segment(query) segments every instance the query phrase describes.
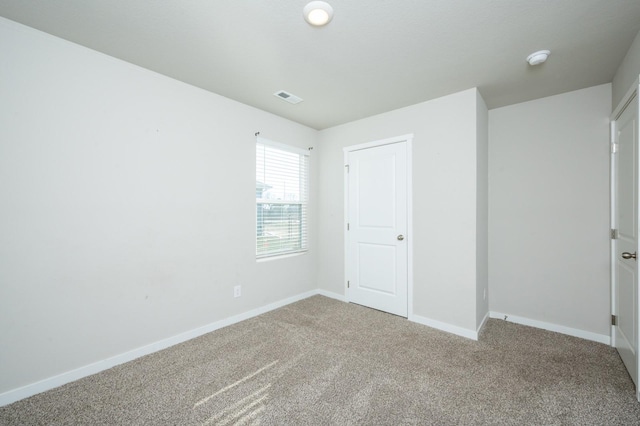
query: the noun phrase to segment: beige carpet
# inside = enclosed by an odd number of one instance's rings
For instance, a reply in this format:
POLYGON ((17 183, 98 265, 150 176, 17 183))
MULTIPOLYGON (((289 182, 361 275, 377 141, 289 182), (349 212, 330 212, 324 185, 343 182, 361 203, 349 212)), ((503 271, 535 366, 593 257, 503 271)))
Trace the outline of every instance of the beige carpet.
POLYGON ((454 336, 377 311, 316 296, 36 396, 0 408, 0 424, 5 425, 137 425, 261 424, 266 425, 401 425, 537 424, 542 425, 640 425, 640 405, 634 398, 634 387, 614 349, 605 345, 496 320, 489 320, 478 342, 454 336))

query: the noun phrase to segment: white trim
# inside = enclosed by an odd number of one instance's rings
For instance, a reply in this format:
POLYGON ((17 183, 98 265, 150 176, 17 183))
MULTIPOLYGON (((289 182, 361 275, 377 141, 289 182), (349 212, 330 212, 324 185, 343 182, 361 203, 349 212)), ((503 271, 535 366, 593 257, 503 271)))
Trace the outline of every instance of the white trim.
POLYGON ((343 283, 345 298, 345 302, 349 302, 350 294, 349 287, 347 284, 350 270, 349 269, 348 259, 349 247, 349 240, 347 232, 347 228, 349 221, 349 193, 348 188, 349 170, 348 172, 349 164, 349 151, 345 148, 343 148, 343 225, 343 249, 344 257, 343 261, 344 265, 344 272, 343 283))
POLYGON ((477 341, 478 339, 478 334, 476 331, 456 326, 446 323, 424 317, 417 315, 412 315, 408 320, 417 323, 446 332, 477 341))
POLYGON ((344 169, 343 173, 344 203, 343 207, 344 213, 344 232, 343 240, 345 257, 344 260, 344 278, 345 302, 349 302, 349 290, 347 286, 348 273, 347 254, 349 252, 348 241, 348 236, 346 232, 346 228, 348 221, 349 194, 348 191, 348 167, 349 153, 360 150, 387 145, 398 143, 406 143, 407 166, 406 164, 407 181, 407 269, 407 318, 410 319, 413 315, 413 216, 413 146, 412 141, 415 134, 406 134, 400 136, 349 146, 343 148, 343 160, 344 169))
POLYGON ((478 337, 480 334, 480 333, 486 324, 486 323, 490 317, 490 313, 491 312, 487 311, 483 319, 478 327, 476 333, 478 337))
POLYGON ((402 136, 406 138, 407 158, 407 166, 406 170, 407 174, 407 233, 409 237, 407 241, 408 245, 407 261, 408 273, 407 279, 408 281, 407 304, 408 302, 407 318, 413 317, 413 288, 414 284, 413 267, 413 251, 414 247, 413 242, 414 238, 413 225, 413 170, 412 166, 413 162, 413 143, 413 134, 402 136))
POLYGON ((321 289, 317 289, 317 294, 343 302, 348 303, 346 296, 341 294, 321 289))
POLYGON ((490 311, 490 318, 505 320, 514 323, 533 327, 563 334, 605 344, 610 346, 611 340, 610 336, 586 331, 569 327, 532 319, 498 312, 490 311))
POLYGON ((404 142, 410 142, 413 138, 415 134, 400 135, 402 136, 393 137, 375 141, 363 143, 351 146, 344 147, 343 151, 345 154, 349 152, 387 145, 392 144, 404 142))
POLYGON ((638 90, 640 83, 640 75, 634 81, 619 103, 610 116, 610 121, 618 120, 617 119, 626 107, 638 90))
MULTIPOLYGON (((347 303, 346 296, 334 292, 321 289, 316 289, 269 304, 180 334, 76 369, 0 394, 0 407, 100 372, 119 365, 222 328, 254 317, 316 295, 320 295, 347 303)), ((505 314, 491 311, 484 318, 477 331, 467 329, 439 321, 417 315, 410 315, 407 320, 469 339, 478 340, 478 336, 488 318, 495 318, 504 319, 505 314)), ((507 315, 507 321, 557 332, 602 343, 609 344, 609 336, 602 335, 511 315, 507 315)))
POLYGON ((10 404, 17 401, 80 379, 95 374, 113 367, 136 359, 222 328, 265 313, 321 293, 314 290, 297 295, 236 315, 215 322, 147 345, 70 371, 0 394, 0 407, 10 404))
POLYGON ((283 254, 275 254, 256 257, 256 262, 259 263, 288 258, 295 257, 308 254, 308 249, 292 252, 287 252, 283 254))
MULTIPOLYGON (((612 149, 609 149, 609 164, 610 168, 609 172, 610 208, 610 229, 616 229, 616 212, 615 207, 616 203, 615 190, 615 178, 617 163, 616 156, 612 149)), ((610 259, 609 265, 610 269, 609 278, 610 276, 610 311, 611 315, 616 315, 616 301, 617 299, 615 283, 617 278, 615 269, 616 261, 615 253, 616 241, 609 237, 610 259)), ((616 124, 616 119, 610 119, 610 138, 609 143, 612 144, 615 142, 616 124)), ((615 326, 611 324, 610 331, 611 338, 610 341, 611 346, 615 347, 615 326)))

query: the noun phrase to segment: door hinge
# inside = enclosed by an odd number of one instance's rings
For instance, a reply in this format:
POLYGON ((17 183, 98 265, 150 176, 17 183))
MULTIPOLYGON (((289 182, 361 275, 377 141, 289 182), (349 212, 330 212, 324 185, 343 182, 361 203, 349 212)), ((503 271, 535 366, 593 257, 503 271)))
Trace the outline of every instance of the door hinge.
POLYGON ((619 238, 619 233, 617 229, 611 229, 610 235, 611 239, 613 239, 614 240, 619 238))
POLYGON ((615 143, 611 143, 611 153, 614 154, 618 152, 619 144, 614 142, 615 143))
POLYGON ((611 325, 616 326, 617 324, 617 316, 615 315, 611 315, 611 325))
POLYGON ((346 172, 349 173, 349 165, 348 164, 344 166, 346 168, 346 172))
POLYGON ((347 231, 351 230, 350 229, 350 225, 351 224, 347 223, 347 231))
POLYGON ((350 281, 347 281, 347 288, 350 288, 350 281))

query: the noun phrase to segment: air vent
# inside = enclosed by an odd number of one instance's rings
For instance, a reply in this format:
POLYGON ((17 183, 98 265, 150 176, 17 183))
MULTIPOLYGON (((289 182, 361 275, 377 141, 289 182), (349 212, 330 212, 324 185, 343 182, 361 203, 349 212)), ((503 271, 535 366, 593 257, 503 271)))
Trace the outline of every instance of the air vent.
POLYGON ((274 94, 274 95, 292 104, 296 104, 303 101, 303 99, 288 92, 284 91, 279 91, 275 93, 274 94))

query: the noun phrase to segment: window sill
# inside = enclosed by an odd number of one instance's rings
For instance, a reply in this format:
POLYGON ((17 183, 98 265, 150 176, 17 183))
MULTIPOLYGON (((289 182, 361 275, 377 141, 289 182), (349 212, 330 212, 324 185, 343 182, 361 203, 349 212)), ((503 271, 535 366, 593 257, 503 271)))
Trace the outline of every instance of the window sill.
POLYGON ((301 252, 290 253, 278 255, 256 258, 256 263, 260 263, 287 258, 296 257, 300 256, 305 255, 309 252, 307 251, 299 251, 301 252))

